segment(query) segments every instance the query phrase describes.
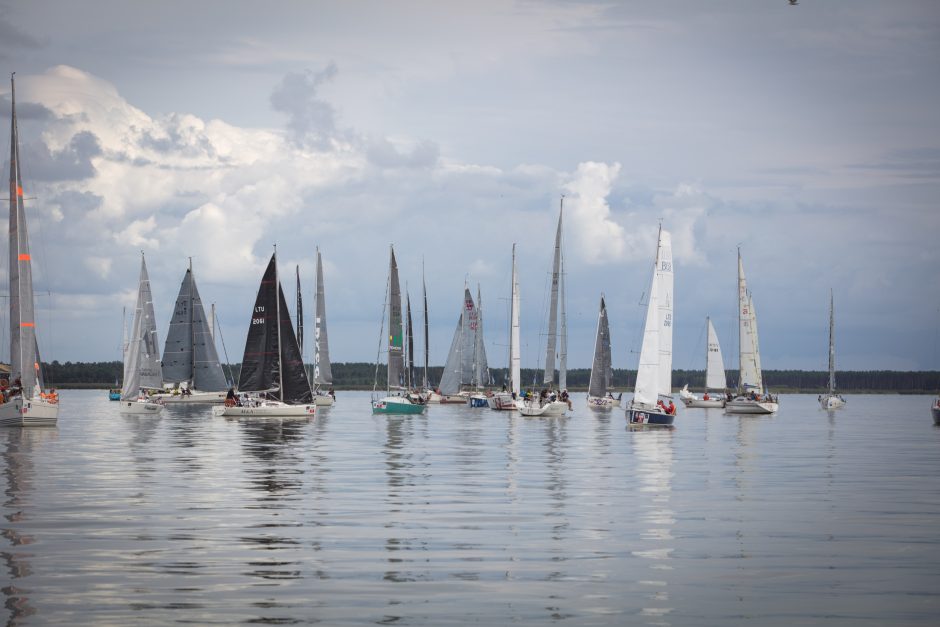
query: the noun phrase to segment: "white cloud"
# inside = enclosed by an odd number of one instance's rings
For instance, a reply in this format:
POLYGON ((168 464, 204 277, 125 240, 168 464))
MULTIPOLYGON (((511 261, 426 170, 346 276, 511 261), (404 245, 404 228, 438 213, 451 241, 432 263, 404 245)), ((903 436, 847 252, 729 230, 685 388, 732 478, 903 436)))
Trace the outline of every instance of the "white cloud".
POLYGON ((620 170, 620 163, 609 164, 593 162, 585 162, 579 164, 572 180, 565 185, 565 189, 571 196, 566 199, 567 229, 574 252, 589 263, 595 264, 622 259, 625 253, 626 238, 623 226, 613 220, 607 198, 610 194, 613 182, 618 177, 620 170))

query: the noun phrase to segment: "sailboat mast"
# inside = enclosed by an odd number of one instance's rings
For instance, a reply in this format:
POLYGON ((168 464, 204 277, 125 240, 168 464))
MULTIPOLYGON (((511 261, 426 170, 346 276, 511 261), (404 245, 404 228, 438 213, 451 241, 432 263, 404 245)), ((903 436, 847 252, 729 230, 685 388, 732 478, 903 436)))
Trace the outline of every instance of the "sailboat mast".
POLYGON ((738 265, 738 304, 737 304, 739 328, 739 376, 738 393, 744 393, 744 374, 743 376, 744 352, 744 310, 746 306, 746 285, 743 270, 743 263, 741 258, 740 247, 737 248, 738 265))
POLYGON ((422 259, 422 275, 424 316, 424 372, 423 389, 429 389, 429 379, 428 375, 429 357, 429 333, 428 310, 427 296, 424 266, 424 262, 422 259))
POLYGON ((406 380, 406 387, 410 390, 414 384, 414 345, 412 315, 410 304, 410 294, 406 285, 406 300, 407 322, 407 351, 408 355, 407 359, 406 380))
POLYGON ((303 323, 302 304, 301 283, 299 273, 299 263, 296 267, 296 301, 297 323, 297 340, 302 356, 303 352, 303 323))
POLYGON ((190 361, 189 386, 190 390, 195 384, 195 379, 196 361, 195 357, 196 345, 196 334, 194 320, 194 298, 193 294, 194 286, 194 278, 192 272, 192 257, 188 258, 189 263, 188 265, 190 278, 188 298, 188 325, 190 337, 190 344, 192 348, 192 352, 190 361))
POLYGON ((276 307, 277 335, 278 355, 277 354, 278 366, 278 389, 281 402, 284 402, 284 390, 283 367, 282 351, 281 330, 280 293, 280 283, 278 273, 276 257, 276 244, 274 255, 275 259, 274 268, 274 284, 276 307))
POLYGON ((834 338, 834 309, 833 292, 830 288, 830 309, 829 332, 829 394, 833 395, 835 391, 835 361, 834 338))
POLYGON ((509 362, 511 391, 517 395, 521 393, 521 375, 520 332, 519 318, 520 314, 520 302, 516 263, 516 246, 514 242, 512 252, 512 277, 510 323, 510 353, 509 362))

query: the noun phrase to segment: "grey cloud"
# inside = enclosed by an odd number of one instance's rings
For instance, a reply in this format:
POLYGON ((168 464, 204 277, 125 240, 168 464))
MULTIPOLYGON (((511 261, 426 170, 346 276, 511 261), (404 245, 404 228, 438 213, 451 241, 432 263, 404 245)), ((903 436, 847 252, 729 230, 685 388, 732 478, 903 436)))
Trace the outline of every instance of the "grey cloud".
POLYGON ((22 145, 24 154, 22 159, 31 165, 31 175, 38 180, 51 181, 80 180, 95 176, 95 169, 91 161, 95 157, 103 153, 97 136, 88 131, 81 131, 72 137, 68 145, 61 151, 50 151, 44 142, 32 142, 22 145))
POLYGON ((438 163, 440 155, 439 146, 434 142, 426 140, 419 143, 409 152, 402 152, 384 137, 369 142, 366 149, 366 153, 370 162, 382 168, 429 168, 434 166, 438 163))
POLYGON ((15 25, 8 20, 6 15, 9 11, 8 6, 0 6, 0 46, 16 50, 23 48, 40 48, 43 44, 40 40, 15 25))
POLYGON ((164 154, 172 154, 188 156, 200 156, 204 155, 211 158, 217 157, 215 148, 205 135, 200 133, 194 142, 181 131, 181 116, 173 114, 169 117, 163 126, 166 136, 156 136, 149 130, 145 131, 140 142, 142 146, 164 154))
POLYGON ((307 145, 320 149, 330 148, 330 140, 337 135, 334 107, 317 95, 322 85, 335 77, 337 73, 337 66, 332 63, 319 72, 307 71, 287 73, 271 94, 270 103, 275 110, 288 115, 287 127, 291 134, 291 139, 298 145, 307 145))
POLYGON ((852 164, 848 167, 855 169, 878 171, 896 174, 916 179, 933 178, 940 178, 940 147, 927 147, 894 151, 885 155, 883 159, 875 162, 852 164))
MULTIPOLYGON (((28 102, 19 102, 17 105, 17 120, 34 120, 45 121, 54 119, 56 117, 54 113, 43 105, 38 103, 28 102)), ((6 119, 10 118, 11 107, 10 98, 5 94, 0 100, 0 117, 6 119)))

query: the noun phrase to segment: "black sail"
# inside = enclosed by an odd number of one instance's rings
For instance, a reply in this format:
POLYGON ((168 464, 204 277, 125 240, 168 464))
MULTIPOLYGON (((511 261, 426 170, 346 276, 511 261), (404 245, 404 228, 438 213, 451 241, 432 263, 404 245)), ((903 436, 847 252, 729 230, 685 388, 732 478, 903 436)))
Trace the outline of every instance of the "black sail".
POLYGON ((283 290, 278 286, 280 305, 280 353, 282 382, 280 400, 289 404, 304 404, 311 403, 313 399, 311 388, 304 365, 301 352, 287 306, 283 290))
POLYGON ((278 345, 276 255, 272 255, 271 259, 262 279, 251 317, 239 379, 238 390, 246 392, 271 390, 279 387, 279 349, 278 345))

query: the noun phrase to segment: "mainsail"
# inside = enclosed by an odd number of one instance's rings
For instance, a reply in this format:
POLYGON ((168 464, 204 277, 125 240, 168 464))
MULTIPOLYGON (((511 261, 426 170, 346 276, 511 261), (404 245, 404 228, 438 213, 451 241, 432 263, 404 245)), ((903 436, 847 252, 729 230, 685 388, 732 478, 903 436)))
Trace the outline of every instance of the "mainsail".
POLYGON ((543 384, 550 386, 554 379, 556 348, 557 324, 559 289, 559 282, 561 274, 561 242, 563 207, 563 198, 562 196, 555 240, 551 281, 551 290, 549 310, 549 318, 543 384))
POLYGON ((411 390, 414 386, 414 347, 413 326, 410 302, 410 295, 406 288, 406 314, 407 336, 407 348, 406 387, 411 390))
POLYGON ((751 294, 748 290, 741 256, 739 248, 738 253, 739 326, 739 361, 740 375, 739 390, 743 392, 754 390, 763 391, 763 385, 758 340, 757 321, 751 294))
POLYGON ((387 385, 389 389, 403 387, 404 364, 403 359, 403 325, 400 287, 397 264, 393 248, 391 248, 390 257, 390 270, 389 331, 387 378, 387 385))
POLYGON ((303 337, 304 333, 303 324, 303 315, 302 294, 300 277, 299 272, 299 264, 296 267, 296 286, 295 290, 296 294, 296 306, 297 328, 296 336, 298 345, 303 354, 303 337))
POLYGON ((478 286, 477 309, 477 322, 474 335, 473 368, 473 385, 478 388, 483 388, 491 383, 490 373, 487 361, 483 331, 483 322, 482 299, 479 284, 478 286))
POLYGON ((609 325, 604 296, 601 296, 595 344, 594 357, 589 381, 588 396, 603 397, 611 389, 612 375, 612 362, 609 325))
POLYGON ((423 389, 430 389, 430 384, 428 375, 429 361, 429 336, 428 305, 426 285, 424 275, 424 268, 422 267, 423 302, 424 308, 424 362, 423 389))
POLYGON ((834 303, 832 290, 830 290, 830 304, 829 339, 829 395, 834 395, 836 386, 835 381, 835 358, 834 335, 834 303))
POLYGON ((726 378, 721 351, 716 332, 710 318, 707 318, 707 344, 706 367, 706 389, 717 390, 725 390, 727 387, 726 378))
POLYGON ((518 396, 521 392, 521 366, 520 343, 520 298, 515 255, 516 244, 513 244, 512 257, 512 275, 511 298, 509 355, 510 385, 511 391, 518 396))
POLYGON ((316 305, 315 334, 316 350, 314 366, 314 384, 319 385, 329 385, 333 383, 327 333, 325 295, 321 254, 317 248, 316 291, 316 305))
POLYGON ((164 349, 162 376, 164 383, 174 383, 189 382, 192 389, 203 391, 224 391, 228 386, 221 367, 208 320, 190 266, 184 275, 171 319, 164 349))
POLYGON ((672 344, 673 302, 673 276, 671 242, 671 237, 668 232, 660 229, 643 337, 633 403, 653 407, 659 395, 667 396, 671 394, 672 344))
POLYGON ((141 389, 161 389, 163 383, 160 361, 155 317, 149 278, 144 259, 142 255, 136 307, 124 363, 124 378, 121 395, 122 400, 133 400, 137 398, 141 389))
POLYGON ((312 401, 312 394, 303 364, 301 355, 287 307, 286 300, 278 279, 275 253, 271 258, 261 282, 251 318, 238 385, 240 392, 266 392, 270 398, 290 404, 305 404, 312 401))

